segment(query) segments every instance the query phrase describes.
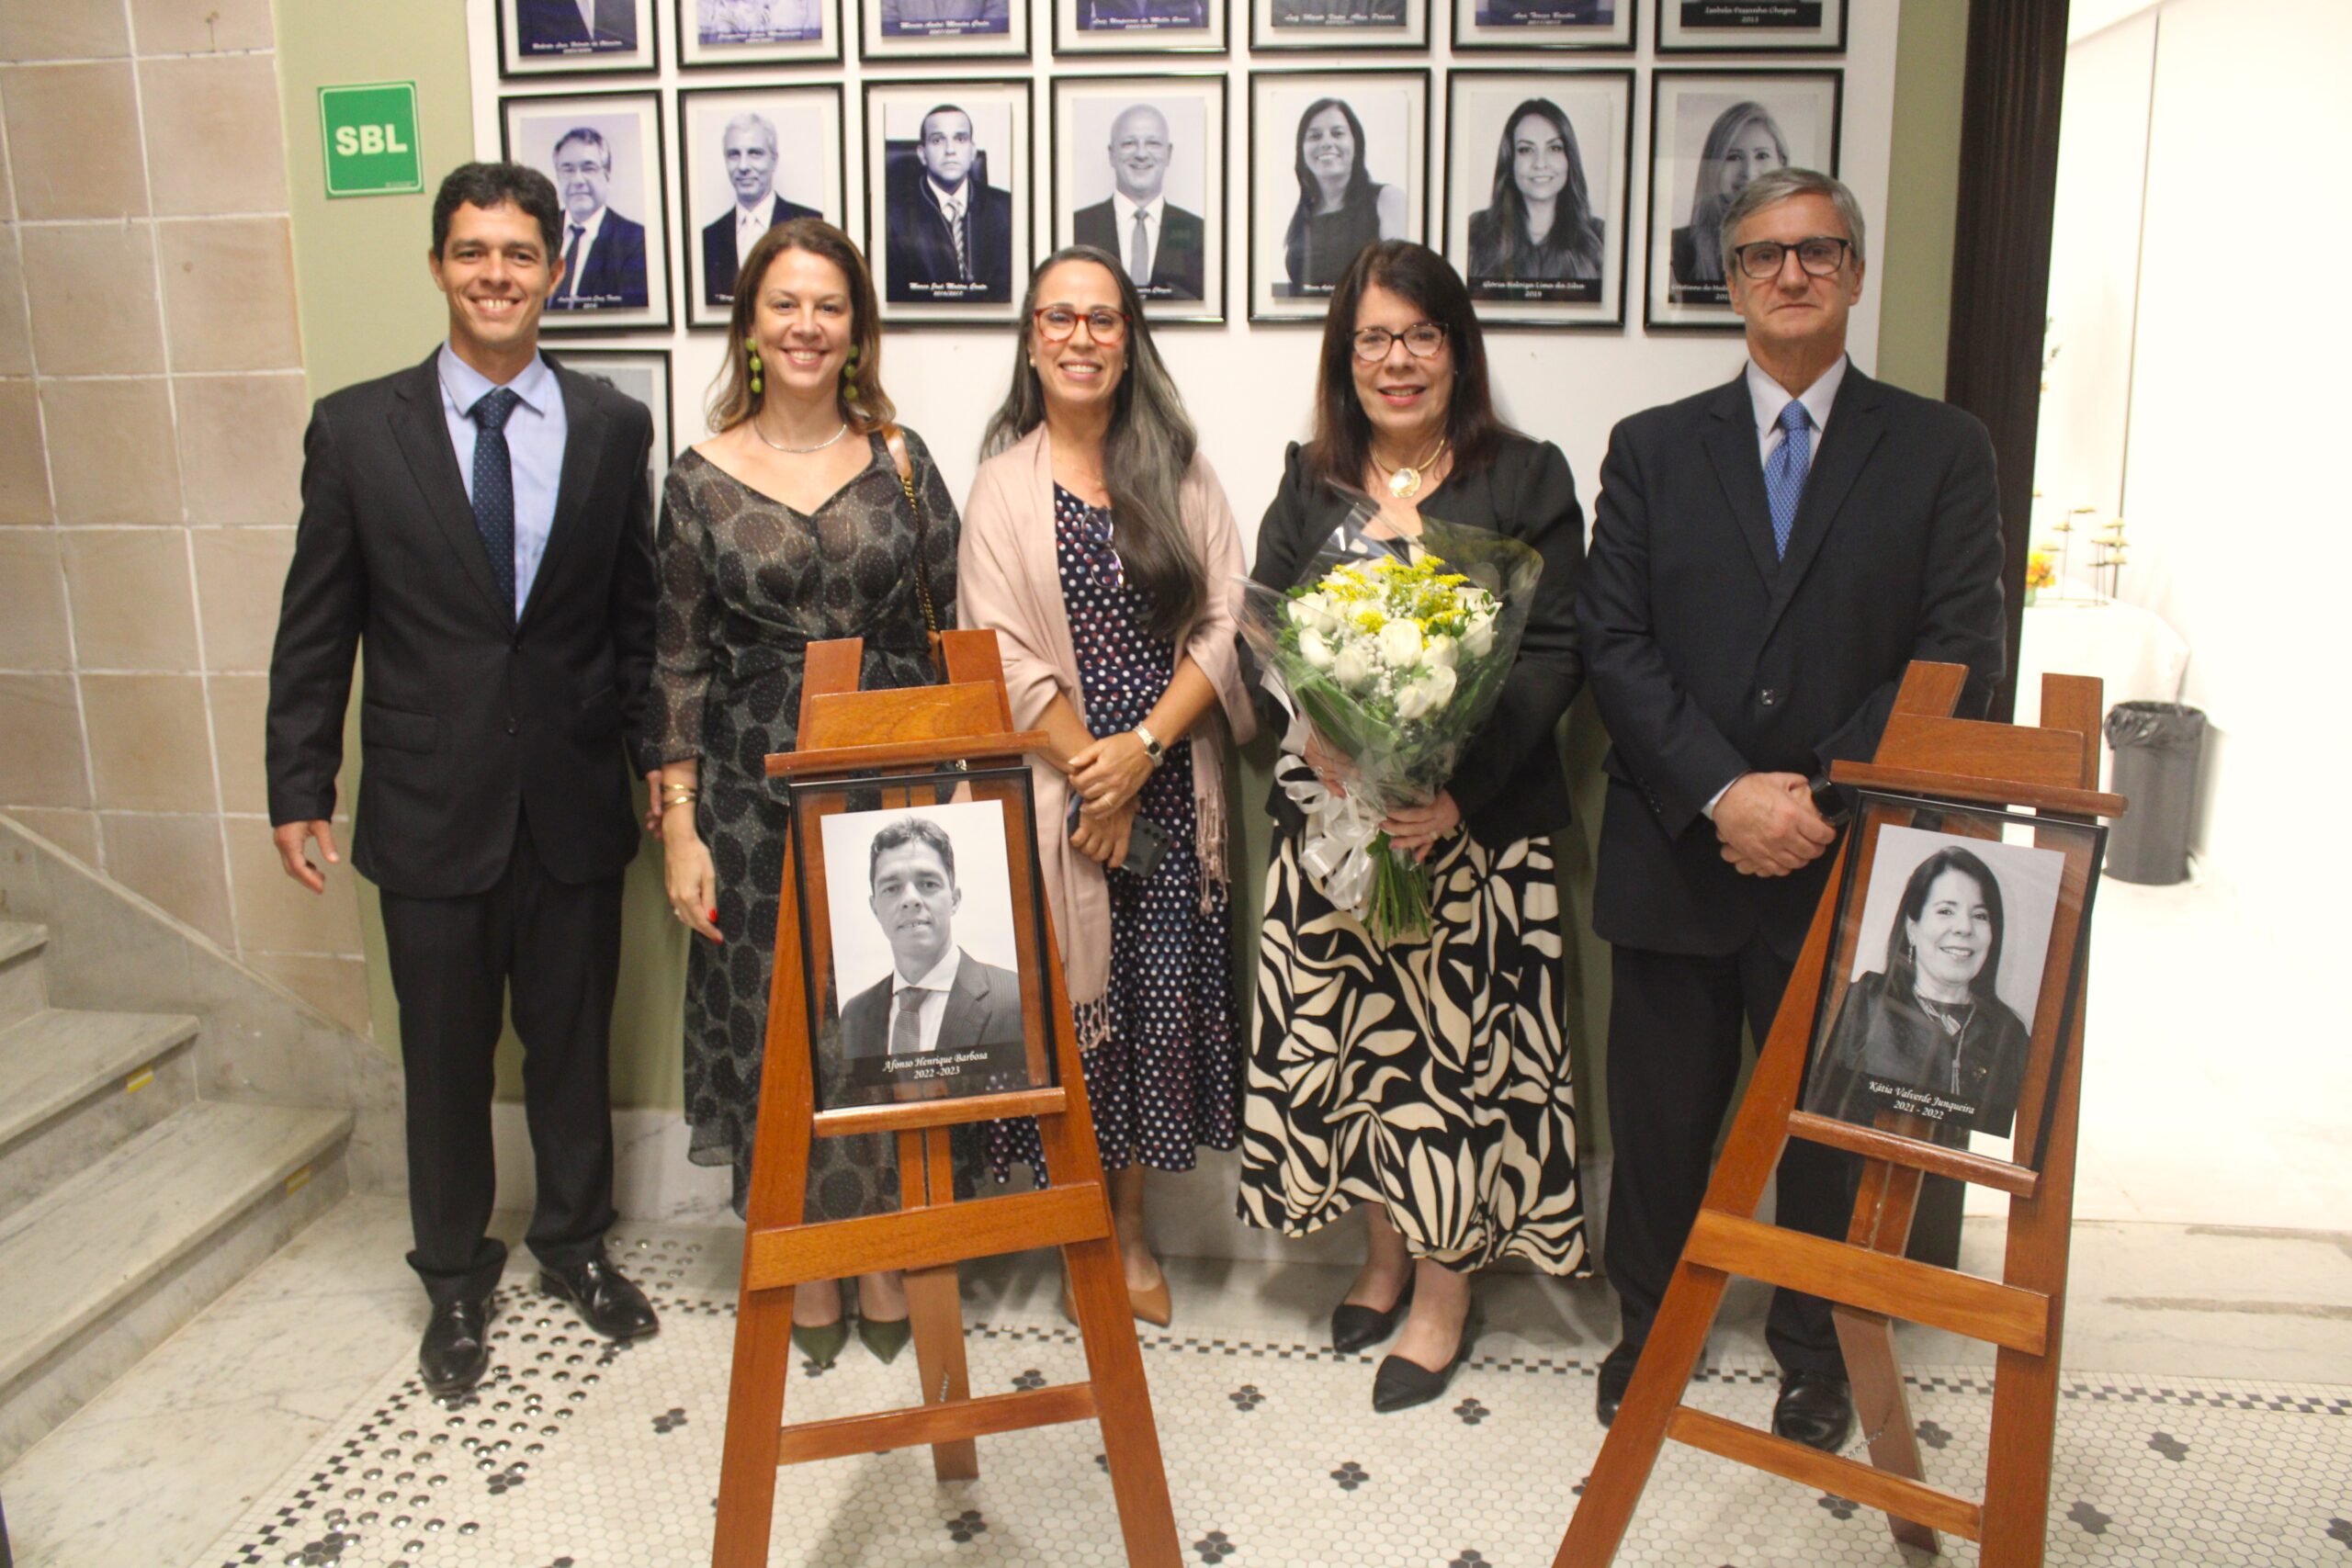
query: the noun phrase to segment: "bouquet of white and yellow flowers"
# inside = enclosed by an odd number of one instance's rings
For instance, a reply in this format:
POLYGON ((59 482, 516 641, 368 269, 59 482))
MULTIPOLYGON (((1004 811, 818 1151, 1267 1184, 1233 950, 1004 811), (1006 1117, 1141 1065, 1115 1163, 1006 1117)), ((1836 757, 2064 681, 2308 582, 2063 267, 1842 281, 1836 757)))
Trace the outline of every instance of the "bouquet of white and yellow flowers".
POLYGON ((1345 764, 1339 792, 1312 778, 1284 785, 1309 818, 1302 862, 1328 898, 1360 919, 1383 942, 1429 932, 1431 886, 1425 867, 1392 849, 1379 824, 1397 807, 1429 802, 1453 775, 1467 745, 1491 712, 1515 659, 1542 563, 1532 547, 1491 533, 1427 519, 1413 559, 1370 544, 1357 525, 1343 527, 1319 553, 1305 582, 1283 592, 1250 584, 1243 628, 1269 687, 1283 697, 1295 718, 1284 749, 1302 751, 1307 725, 1345 764))

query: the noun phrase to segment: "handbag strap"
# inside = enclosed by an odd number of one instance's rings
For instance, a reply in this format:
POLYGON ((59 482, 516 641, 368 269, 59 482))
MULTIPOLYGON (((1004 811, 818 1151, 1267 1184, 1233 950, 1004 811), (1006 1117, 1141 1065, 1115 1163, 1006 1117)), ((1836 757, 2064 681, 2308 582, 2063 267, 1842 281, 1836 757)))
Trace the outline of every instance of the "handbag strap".
POLYGON ((916 584, 927 634, 935 638, 939 633, 928 568, 928 522, 914 479, 910 455, 901 429, 894 423, 882 427, 886 446, 892 458, 916 525, 916 584))

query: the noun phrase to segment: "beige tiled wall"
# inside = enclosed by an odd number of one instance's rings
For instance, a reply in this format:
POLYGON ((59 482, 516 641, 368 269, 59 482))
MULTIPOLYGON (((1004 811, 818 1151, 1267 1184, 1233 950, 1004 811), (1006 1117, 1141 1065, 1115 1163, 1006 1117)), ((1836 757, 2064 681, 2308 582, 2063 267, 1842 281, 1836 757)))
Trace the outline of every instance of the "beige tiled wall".
POLYGON ((305 392, 294 290, 277 66, 269 0, 92 0, 20 5, 0 4, 0 807, 363 1032, 368 1019, 356 887, 346 873, 318 900, 282 875, 270 843, 261 762, 267 660, 296 513, 305 392))

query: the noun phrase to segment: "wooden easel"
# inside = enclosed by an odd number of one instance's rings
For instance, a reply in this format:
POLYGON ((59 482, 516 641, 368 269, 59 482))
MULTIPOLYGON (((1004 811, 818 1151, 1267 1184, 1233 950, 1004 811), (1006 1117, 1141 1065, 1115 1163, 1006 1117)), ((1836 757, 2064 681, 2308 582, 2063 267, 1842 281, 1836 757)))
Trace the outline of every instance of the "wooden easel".
MULTIPOLYGON (((778 1466, 928 1443, 938 1480, 977 1477, 975 1437, 1098 1416, 1129 1563, 1138 1568, 1179 1568, 1180 1548, 1098 1155, 1058 951, 1048 922, 1041 967, 1050 978, 1048 1026, 1057 1086, 956 1099, 816 1111, 792 842, 786 840, 713 1556, 714 1568, 763 1568, 768 1559, 778 1466), (905 1269, 924 1404, 893 1411, 783 1426, 794 1290, 798 1284, 888 1269, 905 1269), (1044 1246, 1060 1247, 1087 1356, 1088 1380, 973 1399, 965 1361, 956 1265, 962 1260, 1044 1246), (902 1206, 895 1213, 805 1225, 802 1222, 811 1137, 896 1134, 902 1206), (1034 1114, 1053 1186, 1035 1192, 956 1201, 947 1132, 955 1124, 1034 1114)), ((1014 732, 993 632, 944 633, 947 684, 866 693, 858 690, 862 644, 855 638, 808 645, 796 751, 767 758, 768 775, 811 779, 962 762, 1014 763, 1046 742, 1042 732, 1014 732)), ((1029 907, 1031 868, 1012 865, 1014 908, 1029 907)), ((975 782, 972 799, 1018 799, 1011 786, 975 782)))
MULTIPOLYGON (((2084 1018, 2078 988, 2063 1047, 2037 1029, 2016 1122, 2021 1150, 2031 1128, 2047 1128, 2035 1170, 1796 1110, 1834 919, 1838 879, 1832 879, 1633 1378, 1555 1559, 1555 1568, 1603 1568, 1614 1559, 1664 1441, 1671 1438, 1886 1512, 1898 1542, 1935 1553, 1939 1529, 1980 1542, 1982 1568, 2038 1568, 2043 1560, 2075 1168, 2084 1018), (1680 1404, 1731 1275, 1738 1275, 1831 1299, 1871 1464, 1832 1455, 1680 1404), (1998 1348, 1984 1500, 1982 1504, 1926 1485, 1892 1336, 1896 1318, 1995 1343, 1998 1348), (1997 1282, 1903 1258, 1924 1172, 1994 1187, 2011 1196, 2004 1276, 1997 1282), (1777 1228, 1753 1217, 1790 1134, 1864 1156, 1856 1209, 1845 1244, 1777 1228)), ((2045 676, 2039 729, 1950 718, 1967 672, 1960 666, 1920 662, 1908 667, 1874 762, 1834 767, 1839 784, 1984 806, 2026 807, 2073 823, 2122 814, 2123 799, 2097 791, 2101 684, 2078 676, 2045 676)))

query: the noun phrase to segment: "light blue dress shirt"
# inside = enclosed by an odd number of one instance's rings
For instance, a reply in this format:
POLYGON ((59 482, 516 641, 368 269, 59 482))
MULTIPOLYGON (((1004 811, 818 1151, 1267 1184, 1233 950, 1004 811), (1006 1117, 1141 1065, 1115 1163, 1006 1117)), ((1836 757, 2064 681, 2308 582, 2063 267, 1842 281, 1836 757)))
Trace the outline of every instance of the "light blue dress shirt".
MULTIPOLYGON (((511 460, 514 505, 514 612, 518 622, 547 547, 557 501, 568 427, 560 384, 544 358, 535 355, 527 367, 508 385, 521 400, 504 425, 511 460)), ((477 428, 469 412, 478 400, 498 385, 461 360, 446 342, 436 359, 445 415, 462 481, 471 502, 477 428)))

